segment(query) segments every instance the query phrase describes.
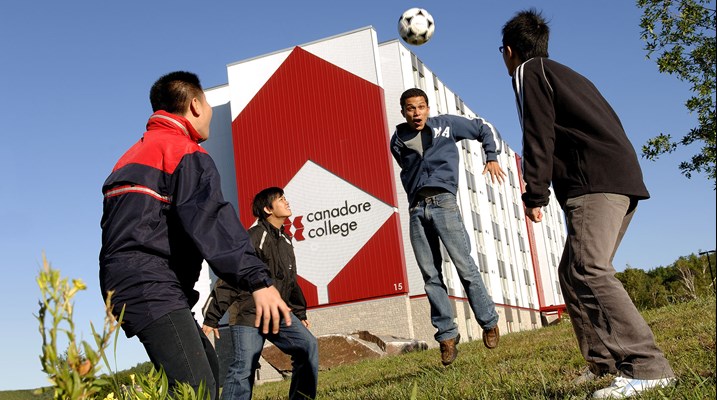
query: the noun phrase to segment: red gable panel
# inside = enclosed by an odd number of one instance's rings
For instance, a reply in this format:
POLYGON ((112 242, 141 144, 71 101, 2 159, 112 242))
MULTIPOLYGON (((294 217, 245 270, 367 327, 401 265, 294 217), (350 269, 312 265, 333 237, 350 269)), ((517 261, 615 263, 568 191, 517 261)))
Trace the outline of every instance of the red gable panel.
MULTIPOLYGON (((232 123, 232 128, 240 218, 246 226, 252 225, 251 202, 253 194, 268 186, 285 186, 305 163, 310 160, 358 188, 392 207, 397 203, 391 157, 388 144, 387 122, 382 88, 340 68, 296 46, 287 58, 232 123)), ((388 219, 378 231, 351 260, 329 285, 329 302, 334 303, 408 292, 398 216, 397 212, 388 219)), ((308 298, 316 301, 315 286, 301 284, 308 298)), ((301 260, 297 260, 301 271, 301 260)))

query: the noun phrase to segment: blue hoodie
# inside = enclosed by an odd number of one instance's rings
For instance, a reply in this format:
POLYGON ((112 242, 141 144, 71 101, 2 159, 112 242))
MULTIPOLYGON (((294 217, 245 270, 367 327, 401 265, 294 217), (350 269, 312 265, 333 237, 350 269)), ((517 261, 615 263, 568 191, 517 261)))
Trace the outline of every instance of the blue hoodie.
POLYGON ((413 205, 416 200, 416 196, 420 189, 427 187, 443 188, 455 195, 458 183, 459 151, 455 143, 464 139, 473 139, 481 141, 487 161, 497 161, 497 157, 500 152, 497 145, 498 132, 492 125, 480 117, 476 117, 471 119, 454 115, 440 115, 428 118, 422 132, 423 154, 411 147, 406 143, 418 133, 406 123, 398 124, 390 142, 391 152, 402 170, 400 176, 403 185, 408 197, 409 205, 413 205))

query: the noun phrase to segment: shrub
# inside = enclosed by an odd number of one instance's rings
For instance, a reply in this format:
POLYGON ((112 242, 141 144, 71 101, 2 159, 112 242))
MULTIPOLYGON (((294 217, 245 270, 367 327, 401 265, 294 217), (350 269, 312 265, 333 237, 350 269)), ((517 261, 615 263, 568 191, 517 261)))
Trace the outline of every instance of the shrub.
POLYGON ((43 253, 43 264, 36 280, 41 293, 37 318, 42 339, 42 354, 40 358, 43 370, 49 377, 52 386, 38 389, 38 394, 52 392, 54 399, 80 400, 97 398, 129 400, 142 399, 177 399, 192 400, 205 399, 210 395, 203 382, 196 391, 187 383, 180 383, 170 386, 165 373, 143 363, 134 368, 140 372, 130 371, 123 373, 113 373, 106 356, 106 352, 113 339, 115 344, 115 351, 122 315, 116 320, 111 312, 111 304, 112 292, 108 295, 105 307, 105 318, 103 330, 99 333, 90 322, 94 344, 77 340, 73 318, 73 298, 79 291, 86 290, 86 286, 82 280, 74 279, 69 283, 67 278, 63 278, 58 270, 53 269, 43 253), (64 334, 68 347, 63 351, 59 350, 60 336, 64 334), (109 371, 109 375, 98 375, 101 368, 101 360, 109 371))

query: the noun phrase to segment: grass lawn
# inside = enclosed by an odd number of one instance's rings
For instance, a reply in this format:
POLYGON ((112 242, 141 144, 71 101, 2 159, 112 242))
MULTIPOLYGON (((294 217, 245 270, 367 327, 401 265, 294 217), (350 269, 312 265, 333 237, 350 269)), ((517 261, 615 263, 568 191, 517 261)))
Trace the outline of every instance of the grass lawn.
MULTIPOLYGON (((318 398, 336 400, 378 400, 399 399, 454 400, 477 399, 586 399, 593 391, 610 384, 610 378, 575 387, 569 383, 586 366, 578 350, 570 322, 564 321, 555 326, 502 336, 498 349, 488 351, 479 340, 459 345, 459 356, 455 363, 448 367, 441 366, 438 349, 373 360, 320 372, 318 398)), ((643 314, 654 332, 658 345, 664 351, 679 379, 676 386, 643 395, 639 399, 715 399, 715 297, 648 311, 643 314)), ((289 381, 258 385, 254 391, 253 400, 285 399, 288 392, 289 381)))
MULTIPOLYGON (((536 330, 504 335, 497 350, 487 350, 480 341, 459 344, 460 353, 455 363, 448 367, 442 367, 437 349, 366 361, 320 372, 318 399, 337 400, 382 400, 401 399, 452 400, 483 399, 585 399, 595 390, 610 384, 609 378, 579 386, 569 384, 585 365, 579 353, 572 329, 568 320, 556 325, 536 330)), ((693 400, 716 399, 715 297, 649 310, 643 314, 655 334, 657 343, 665 353, 678 377, 678 382, 674 387, 648 392, 638 399, 682 399, 693 400)), ((258 385, 254 391, 253 400, 285 399, 288 393, 289 381, 258 385)), ((45 399, 52 396, 41 397, 32 395, 32 391, 0 391, 0 400, 45 399)))

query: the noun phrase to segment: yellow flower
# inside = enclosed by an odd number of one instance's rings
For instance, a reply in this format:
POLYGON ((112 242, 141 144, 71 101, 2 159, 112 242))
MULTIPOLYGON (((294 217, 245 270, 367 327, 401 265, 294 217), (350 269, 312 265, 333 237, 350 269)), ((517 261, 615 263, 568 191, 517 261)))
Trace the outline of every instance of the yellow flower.
POLYGON ((85 283, 84 283, 82 279, 73 279, 73 286, 74 286, 79 290, 85 290, 87 287, 85 283))

